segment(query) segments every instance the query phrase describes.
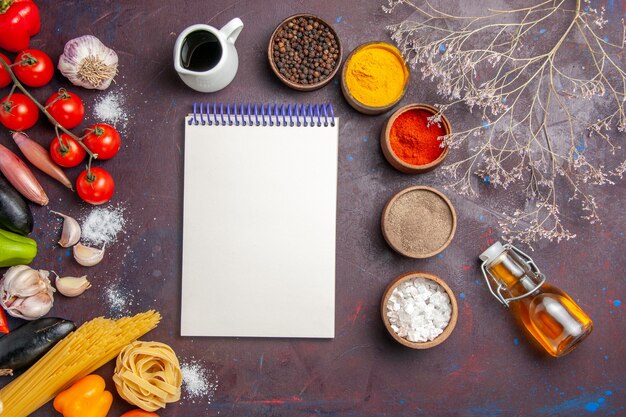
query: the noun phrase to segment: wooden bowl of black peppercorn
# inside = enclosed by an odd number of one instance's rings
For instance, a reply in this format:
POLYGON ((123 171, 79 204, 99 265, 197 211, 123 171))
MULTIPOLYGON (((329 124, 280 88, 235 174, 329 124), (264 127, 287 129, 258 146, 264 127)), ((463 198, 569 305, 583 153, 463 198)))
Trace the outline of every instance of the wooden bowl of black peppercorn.
POLYGON ((339 70, 342 58, 342 48, 337 34, 329 24, 315 15, 302 13, 291 16, 282 21, 273 32, 268 47, 268 60, 273 71, 283 84, 300 91, 310 91, 318 89, 329 83, 339 70))

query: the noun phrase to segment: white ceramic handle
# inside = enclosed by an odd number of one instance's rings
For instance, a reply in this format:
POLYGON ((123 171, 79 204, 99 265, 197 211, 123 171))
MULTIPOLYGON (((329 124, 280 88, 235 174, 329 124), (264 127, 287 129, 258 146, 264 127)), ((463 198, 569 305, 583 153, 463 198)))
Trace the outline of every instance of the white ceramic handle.
POLYGON ((234 43, 243 28, 244 25, 240 18, 234 18, 221 28, 220 30, 230 42, 234 43))

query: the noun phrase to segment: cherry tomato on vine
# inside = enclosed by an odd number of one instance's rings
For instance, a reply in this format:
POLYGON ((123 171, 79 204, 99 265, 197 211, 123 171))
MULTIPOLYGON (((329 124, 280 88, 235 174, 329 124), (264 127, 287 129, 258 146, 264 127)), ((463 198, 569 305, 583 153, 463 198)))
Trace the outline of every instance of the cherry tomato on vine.
POLYGON ((18 54, 15 60, 13 71, 19 81, 30 87, 40 87, 49 83, 54 75, 54 64, 47 54, 39 50, 33 49, 26 49, 18 54))
POLYGON ((119 151, 121 143, 120 136, 116 129, 108 124, 98 123, 86 129, 83 141, 87 148, 98 155, 98 160, 106 160, 115 156, 119 151))
POLYGON ((63 167, 70 168, 78 165, 85 159, 86 151, 72 137, 64 133, 62 133, 59 137, 55 137, 50 144, 50 153, 54 162, 63 167))
POLYGON ((114 182, 112 176, 104 169, 96 167, 97 168, 91 168, 89 171, 85 170, 78 176, 76 183, 76 190, 80 198, 84 201, 91 204, 96 205, 104 204, 110 200, 114 192, 114 182))
POLYGON ((61 89, 52 95, 46 102, 45 107, 54 119, 62 126, 68 129, 74 128, 80 124, 84 117, 85 110, 83 102, 77 94, 68 92, 64 89, 61 89))
MULTIPOLYGON (((7 70, 1 65, 0 66, 0 88, 3 88, 11 84, 12 80, 7 70)), ((10 59, 6 56, 4 54, 0 53, 0 59, 2 59, 6 64, 11 65, 11 63, 10 59)))
POLYGON ((37 122, 39 115, 39 110, 33 101, 26 95, 19 93, 14 93, 9 96, 3 98, 0 102, 0 123, 10 130, 19 131, 25 130, 30 128, 37 122))

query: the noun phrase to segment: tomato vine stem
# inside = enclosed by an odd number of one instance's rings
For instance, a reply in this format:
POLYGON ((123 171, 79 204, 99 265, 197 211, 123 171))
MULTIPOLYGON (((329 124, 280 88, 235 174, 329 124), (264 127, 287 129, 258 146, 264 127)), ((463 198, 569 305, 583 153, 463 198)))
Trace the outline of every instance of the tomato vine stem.
POLYGON ((55 127, 55 131, 60 130, 68 135, 78 142, 80 146, 84 148, 90 159, 97 159, 97 154, 94 154, 82 141, 82 139, 58 123, 41 103, 34 97, 30 93, 17 78, 9 65, 0 58, 0 63, 9 74, 14 84, 13 89, 16 87, 30 99, 47 117, 55 127))

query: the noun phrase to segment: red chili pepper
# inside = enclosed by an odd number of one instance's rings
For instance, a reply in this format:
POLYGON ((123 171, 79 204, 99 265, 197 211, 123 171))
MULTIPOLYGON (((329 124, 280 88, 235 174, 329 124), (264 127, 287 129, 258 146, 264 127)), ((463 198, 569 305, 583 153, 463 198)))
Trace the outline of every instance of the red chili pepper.
POLYGON ((0 333, 4 333, 7 334, 9 333, 9 329, 5 313, 3 309, 1 307, 0 310, 0 333))
POLYGON ((13 52, 18 52, 29 47, 30 37, 38 33, 40 29, 40 15, 38 7, 30 0, 0 0, 0 48, 13 52))

